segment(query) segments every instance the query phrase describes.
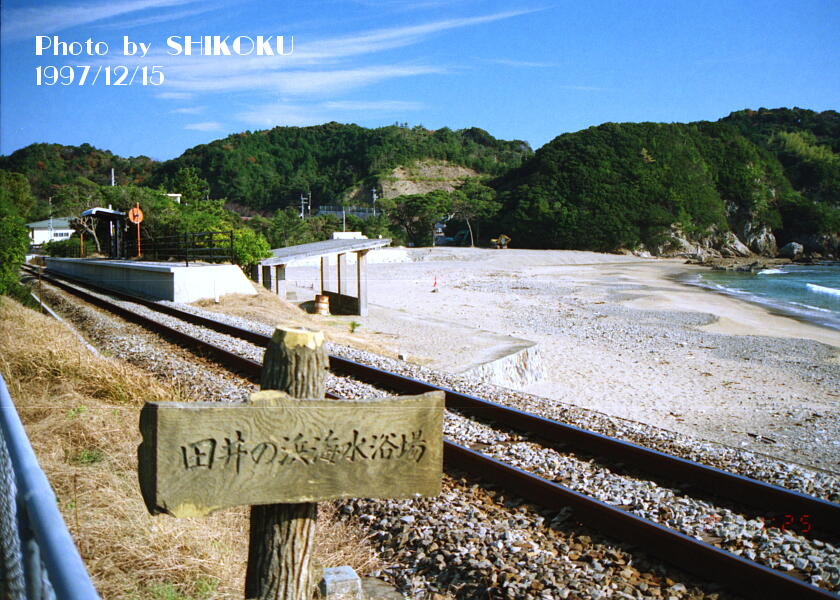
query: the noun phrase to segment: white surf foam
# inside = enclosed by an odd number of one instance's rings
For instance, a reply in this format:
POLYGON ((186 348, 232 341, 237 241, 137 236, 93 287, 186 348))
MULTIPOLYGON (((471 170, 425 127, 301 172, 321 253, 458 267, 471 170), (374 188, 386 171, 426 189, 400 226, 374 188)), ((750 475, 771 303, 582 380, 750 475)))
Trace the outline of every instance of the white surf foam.
POLYGON ((840 297, 840 289, 833 288, 819 285, 811 283, 806 283, 807 288, 811 291, 817 293, 827 294, 840 297))
POLYGON ((774 268, 768 268, 770 269, 765 269, 758 272, 757 274, 760 275, 783 274, 786 272, 782 270, 774 268))

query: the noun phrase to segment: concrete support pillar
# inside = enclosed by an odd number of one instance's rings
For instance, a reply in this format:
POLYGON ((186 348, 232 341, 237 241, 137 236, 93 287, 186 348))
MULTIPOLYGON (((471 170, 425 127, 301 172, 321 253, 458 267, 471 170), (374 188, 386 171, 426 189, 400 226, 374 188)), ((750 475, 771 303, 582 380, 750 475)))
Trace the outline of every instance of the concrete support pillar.
POLYGON ((285 300, 287 296, 286 291, 287 291, 286 282, 286 264, 275 265, 274 291, 280 298, 285 300))
POLYGON ((257 282, 260 285, 262 285, 262 264, 257 264, 252 267, 251 277, 253 281, 257 282))
POLYGON ((322 256, 320 259, 320 284, 321 294, 324 294, 327 290, 327 285, 329 277, 328 271, 329 267, 329 261, 327 256, 322 256))
POLYGON ((367 316, 368 312, 367 297, 367 264, 366 257, 368 250, 356 252, 356 265, 357 293, 360 316, 367 316))
POLYGON ((348 282, 347 261, 347 254, 338 254, 337 261, 338 293, 342 295, 347 295, 348 282))

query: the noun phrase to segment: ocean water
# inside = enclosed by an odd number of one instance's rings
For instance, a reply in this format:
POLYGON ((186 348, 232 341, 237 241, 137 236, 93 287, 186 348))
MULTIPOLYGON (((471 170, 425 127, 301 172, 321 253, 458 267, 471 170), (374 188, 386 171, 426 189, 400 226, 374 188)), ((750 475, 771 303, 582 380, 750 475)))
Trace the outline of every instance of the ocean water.
POLYGON ((783 265, 765 269, 756 273, 713 271, 700 274, 696 283, 705 287, 763 305, 780 313, 812 322, 824 326, 840 330, 840 263, 824 263, 816 265, 783 265))

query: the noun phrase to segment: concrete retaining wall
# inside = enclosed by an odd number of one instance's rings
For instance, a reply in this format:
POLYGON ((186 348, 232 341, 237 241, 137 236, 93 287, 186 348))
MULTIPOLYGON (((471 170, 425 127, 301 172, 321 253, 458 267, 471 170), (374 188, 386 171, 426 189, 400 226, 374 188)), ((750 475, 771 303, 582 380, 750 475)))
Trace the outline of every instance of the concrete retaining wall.
POLYGON ((156 299, 187 303, 233 293, 255 295, 256 291, 237 265, 212 265, 194 264, 190 266, 124 261, 110 261, 90 259, 45 258, 47 270, 88 281, 103 287, 156 299))
POLYGON ((510 354, 482 364, 462 372, 461 374, 476 378, 484 382, 514 389, 518 389, 541 380, 545 375, 545 369, 538 346, 535 344, 510 354))

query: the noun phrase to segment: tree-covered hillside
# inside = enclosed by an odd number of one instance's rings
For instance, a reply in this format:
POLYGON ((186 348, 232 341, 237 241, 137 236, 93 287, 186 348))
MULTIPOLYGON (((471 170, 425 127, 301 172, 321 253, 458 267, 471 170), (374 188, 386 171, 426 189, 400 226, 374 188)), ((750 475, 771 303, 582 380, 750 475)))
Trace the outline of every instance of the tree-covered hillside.
POLYGON ((774 154, 781 163, 786 177, 802 197, 782 208, 788 234, 792 236, 803 235, 810 231, 816 231, 821 234, 838 233, 840 222, 835 210, 840 208, 840 113, 833 111, 816 112, 799 108, 789 109, 773 109, 745 110, 733 113, 721 121, 735 125, 745 137, 774 154))
POLYGON ((187 150, 181 157, 161 164, 154 181, 162 184, 180 168, 192 167, 211 184, 210 194, 240 205, 262 210, 274 210, 296 203, 300 193, 311 192, 314 201, 319 204, 336 204, 361 183, 371 184, 394 168, 424 159, 439 159, 472 168, 481 173, 497 176, 518 164, 532 152, 526 142, 497 140, 483 130, 475 128, 453 131, 446 127, 432 132, 419 126, 396 125, 373 129, 333 122, 313 127, 279 127, 269 130, 241 133, 187 150))
POLYGON ((110 174, 113 167, 116 181, 121 185, 141 185, 148 181, 155 164, 150 158, 144 156, 125 158, 115 155, 107 150, 100 150, 88 144, 77 146, 67 146, 56 144, 39 143, 30 145, 15 152, 8 156, 0 156, 0 170, 24 174, 29 181, 32 192, 37 198, 45 200, 60 186, 71 183, 82 177, 100 185, 107 185, 110 181, 110 174))
MULTIPOLYGON (((804 113, 788 128, 779 122, 751 124, 737 113, 716 123, 665 124, 649 123, 610 123, 558 137, 538 150, 532 159, 494 182, 506 206, 497 226, 535 247, 592 249, 606 251, 643 246, 656 251, 685 246, 685 240, 718 249, 733 244, 732 234, 757 253, 775 254, 776 243, 804 239, 812 246, 823 244, 824 250, 837 253, 830 237, 840 231, 840 207, 836 197, 838 155, 832 150, 838 143, 835 112, 823 119, 804 113), (743 134, 753 130, 752 139, 743 134)), ((773 112, 780 122, 789 116, 782 110, 773 112)))
MULTIPOLYGON (((409 172, 421 178, 404 187, 401 201, 382 204, 383 220, 370 230, 418 244, 429 243, 431 227, 415 229, 416 219, 439 220, 426 209, 437 206, 440 218, 450 218, 449 236, 462 240, 476 228, 479 243, 502 231, 514 237, 513 246, 602 250, 636 249, 693 254, 775 254, 778 247, 795 240, 811 253, 840 254, 840 114, 832 110, 820 113, 796 108, 736 112, 719 121, 682 124, 640 123, 609 123, 557 137, 533 154, 526 142, 497 140, 481 129, 437 130, 396 125, 373 129, 335 123, 309 127, 284 127, 237 134, 189 149, 178 158, 158 164, 145 157, 123 158, 85 144, 79 147, 37 143, 0 159, 0 169, 23 174, 30 183, 36 204, 23 215, 31 221, 46 217, 48 196, 59 206, 67 199, 93 200, 88 188, 106 184, 113 166, 119 185, 142 185, 199 199, 216 198, 248 214, 260 213, 250 224, 274 243, 290 237, 287 210, 296 206, 300 194, 310 192, 314 206, 352 201, 409 172), (458 194, 463 186, 481 187, 481 193, 458 194), (185 180, 202 183, 183 190, 185 180), (441 190, 452 196, 442 202, 441 190)), ((320 237, 321 224, 306 235, 320 237)))

